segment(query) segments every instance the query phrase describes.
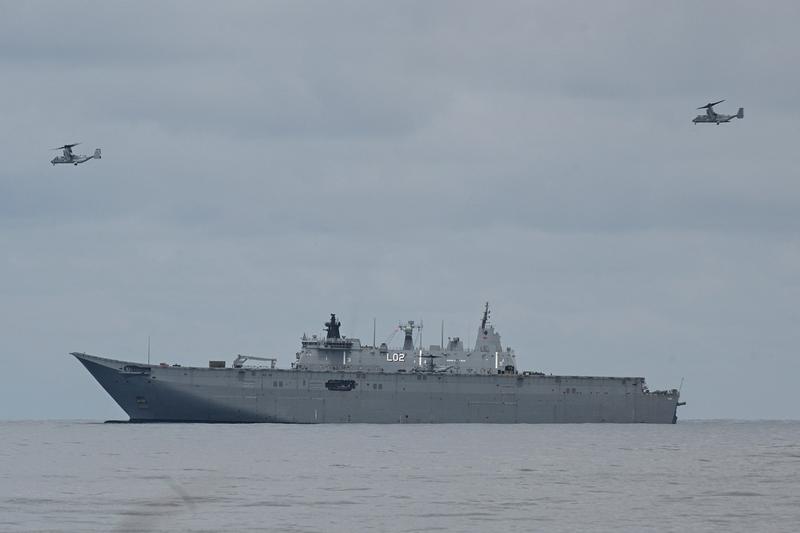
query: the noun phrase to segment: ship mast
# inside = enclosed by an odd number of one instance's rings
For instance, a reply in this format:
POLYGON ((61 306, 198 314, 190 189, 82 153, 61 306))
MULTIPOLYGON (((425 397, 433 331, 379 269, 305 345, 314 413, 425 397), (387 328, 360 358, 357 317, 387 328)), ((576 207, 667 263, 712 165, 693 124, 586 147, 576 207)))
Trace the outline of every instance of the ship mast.
POLYGON ((488 322, 490 314, 489 308, 489 304, 490 303, 486 302, 484 311, 481 323, 481 330, 485 335, 486 333, 486 326, 488 322))
POLYGON ((332 313, 330 321, 325 323, 325 329, 327 333, 327 339, 340 339, 341 337, 339 329, 341 322, 337 320, 335 314, 332 313))
POLYGON ((419 347, 422 348, 422 320, 418 325, 412 319, 403 324, 398 324, 398 330, 404 332, 404 337, 403 350, 414 350, 414 346, 413 335, 414 329, 417 329, 419 334, 418 341, 419 347))

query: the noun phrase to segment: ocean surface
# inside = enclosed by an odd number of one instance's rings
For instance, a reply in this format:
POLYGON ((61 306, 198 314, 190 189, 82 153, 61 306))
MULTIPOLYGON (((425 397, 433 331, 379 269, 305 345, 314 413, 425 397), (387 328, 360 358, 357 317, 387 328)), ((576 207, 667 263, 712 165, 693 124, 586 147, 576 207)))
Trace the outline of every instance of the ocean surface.
POLYGON ((426 531, 800 531, 800 422, 681 421, 676 425, 289 425, 109 424, 81 421, 0 422, 0 531, 275 531, 298 532, 365 531, 411 532, 426 531))

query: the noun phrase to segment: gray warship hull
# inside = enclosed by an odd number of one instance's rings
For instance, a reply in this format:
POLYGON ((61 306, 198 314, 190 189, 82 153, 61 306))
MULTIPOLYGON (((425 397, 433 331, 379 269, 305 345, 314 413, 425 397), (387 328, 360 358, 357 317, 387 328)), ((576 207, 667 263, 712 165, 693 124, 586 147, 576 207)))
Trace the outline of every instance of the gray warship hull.
POLYGON ((73 353, 134 422, 279 423, 676 423, 680 396, 677 390, 649 392, 640 377, 602 377, 545 375, 537 373, 515 373, 482 375, 412 372, 378 372, 260 368, 210 368, 149 365, 94 356, 82 353, 73 353))

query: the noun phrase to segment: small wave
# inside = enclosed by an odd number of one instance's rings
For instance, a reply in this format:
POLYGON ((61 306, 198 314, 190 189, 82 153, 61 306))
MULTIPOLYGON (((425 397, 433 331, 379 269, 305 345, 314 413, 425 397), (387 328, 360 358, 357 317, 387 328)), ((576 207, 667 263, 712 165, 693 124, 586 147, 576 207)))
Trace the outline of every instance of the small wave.
POLYGON ((746 491, 724 491, 710 494, 716 496, 722 496, 729 497, 727 496, 740 497, 757 497, 764 496, 764 494, 756 492, 746 491))

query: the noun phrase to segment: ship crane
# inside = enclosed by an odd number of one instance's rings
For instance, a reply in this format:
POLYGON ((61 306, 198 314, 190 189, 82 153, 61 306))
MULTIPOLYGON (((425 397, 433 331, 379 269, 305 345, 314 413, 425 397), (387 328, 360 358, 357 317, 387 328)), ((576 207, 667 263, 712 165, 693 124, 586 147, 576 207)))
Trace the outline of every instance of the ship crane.
POLYGON ((236 358, 233 362, 233 368, 242 368, 244 363, 248 360, 266 361, 270 362, 270 368, 272 369, 276 368, 277 358, 269 358, 253 356, 249 356, 238 354, 236 358))

